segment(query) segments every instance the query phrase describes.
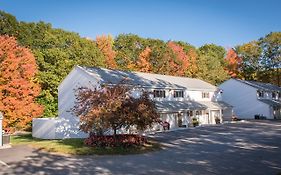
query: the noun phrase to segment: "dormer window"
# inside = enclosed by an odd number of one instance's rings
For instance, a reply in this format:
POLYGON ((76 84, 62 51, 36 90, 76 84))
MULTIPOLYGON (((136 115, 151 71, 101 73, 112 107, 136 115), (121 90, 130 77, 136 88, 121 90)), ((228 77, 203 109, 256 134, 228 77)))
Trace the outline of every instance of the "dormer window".
POLYGON ((264 91, 257 91, 257 93, 258 97, 259 97, 263 98, 264 96, 264 91))
POLYGON ((165 98, 166 97, 165 92, 165 90, 154 90, 153 92, 154 98, 165 98))
POLYGON ((183 98, 184 96, 184 91, 180 90, 175 90, 174 93, 174 98, 183 98))
POLYGON ((202 92, 202 98, 209 98, 209 92, 202 92))

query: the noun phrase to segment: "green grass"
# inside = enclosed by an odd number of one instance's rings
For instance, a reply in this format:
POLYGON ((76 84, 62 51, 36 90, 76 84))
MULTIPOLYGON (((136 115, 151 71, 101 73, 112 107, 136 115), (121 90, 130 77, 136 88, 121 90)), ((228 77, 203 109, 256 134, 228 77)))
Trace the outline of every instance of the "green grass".
POLYGON ((148 140, 148 144, 141 146, 126 149, 121 147, 111 148, 95 148, 84 145, 83 140, 85 139, 74 139, 52 140, 46 140, 33 138, 31 134, 26 135, 12 136, 11 137, 11 141, 12 145, 17 145, 24 144, 29 145, 36 148, 41 149, 45 151, 52 152, 67 154, 76 155, 94 155, 92 154, 101 155, 112 155, 117 154, 121 155, 132 154, 139 154, 144 153, 161 149, 161 148, 160 144, 153 140, 148 140))

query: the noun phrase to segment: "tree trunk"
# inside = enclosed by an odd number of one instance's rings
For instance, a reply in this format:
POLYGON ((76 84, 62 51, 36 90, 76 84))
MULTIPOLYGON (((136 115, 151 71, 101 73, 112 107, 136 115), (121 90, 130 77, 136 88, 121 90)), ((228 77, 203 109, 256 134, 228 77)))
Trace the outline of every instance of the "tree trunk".
POLYGON ((117 130, 118 129, 114 128, 114 138, 117 134, 117 130))

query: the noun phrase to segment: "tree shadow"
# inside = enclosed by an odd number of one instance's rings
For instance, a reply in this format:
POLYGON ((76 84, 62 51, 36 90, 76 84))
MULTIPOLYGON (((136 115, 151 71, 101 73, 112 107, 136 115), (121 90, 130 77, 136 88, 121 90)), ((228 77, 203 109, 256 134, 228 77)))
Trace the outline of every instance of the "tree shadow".
POLYGON ((4 169, 4 174, 276 174, 281 172, 281 143, 280 141, 281 137, 280 133, 281 123, 266 121, 262 122, 254 122, 231 124, 225 124, 217 126, 200 127, 193 129, 188 129, 156 134, 153 138, 160 141, 164 145, 162 150, 141 155, 89 156, 63 156, 46 153, 39 150, 34 150, 33 155, 25 157, 22 161, 9 162, 10 168, 4 169))

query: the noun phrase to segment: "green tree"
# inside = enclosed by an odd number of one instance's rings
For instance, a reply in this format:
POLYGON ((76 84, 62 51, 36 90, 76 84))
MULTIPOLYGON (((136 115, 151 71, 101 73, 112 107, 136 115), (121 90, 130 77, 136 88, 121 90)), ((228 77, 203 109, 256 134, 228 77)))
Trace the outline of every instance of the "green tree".
POLYGON ((115 38, 114 45, 115 50, 117 51, 116 60, 118 67, 124 70, 133 70, 137 63, 139 54, 145 49, 144 43, 144 39, 136 35, 130 34, 120 34, 115 38))
POLYGON ((258 80, 258 76, 260 69, 261 71, 261 66, 259 62, 262 53, 262 49, 259 47, 259 43, 256 41, 252 41, 250 42, 236 47, 236 50, 238 54, 242 59, 243 60, 241 64, 241 75, 243 79, 250 80, 258 80))
POLYGON ((259 40, 260 46, 263 52, 261 60, 261 63, 266 73, 266 79, 268 82, 269 78, 271 80, 270 82, 278 85, 279 87, 281 83, 280 77, 281 59, 281 32, 272 32, 267 35, 259 40))
POLYGON ((39 71, 37 75, 42 91, 40 95, 37 99, 37 101, 45 106, 44 115, 46 117, 52 117, 57 116, 58 106, 58 93, 57 88, 60 83, 69 72, 70 72, 74 65, 97 66, 104 66, 105 59, 102 53, 98 48, 95 42, 79 36, 77 33, 69 32, 59 29, 55 29, 49 24, 42 22, 34 23, 18 22, 15 17, 4 12, 0 12, 0 28, 1 26, 0 34, 7 34, 16 36, 19 44, 26 47, 30 48, 36 59, 39 71))
POLYGON ((57 112, 57 101, 58 93, 57 89, 60 83, 67 75, 75 65, 96 66, 104 66, 104 56, 99 50, 94 42, 80 37, 78 34, 64 31, 59 29, 52 29, 50 30, 45 30, 44 37, 41 43, 35 45, 33 51, 35 54, 39 68, 39 80, 42 87, 42 93, 38 99, 40 103, 44 104, 46 108, 45 111, 45 116, 47 117, 56 116, 57 112), (39 44, 42 47, 38 47, 39 44))
POLYGON ((170 66, 170 62, 175 59, 175 55, 170 47, 168 47, 167 43, 162 40, 156 39, 152 39, 148 38, 150 39, 146 39, 145 45, 152 49, 150 56, 150 62, 152 66, 152 72, 155 73, 170 75, 174 75, 174 71, 173 67, 170 66))
POLYGON ((224 59, 226 51, 223 47, 212 44, 207 44, 197 49, 199 50, 198 67, 198 78, 202 79, 213 84, 217 85, 219 84, 228 78, 228 76, 227 72, 224 68, 226 63, 224 59))
POLYGON ((281 32, 272 32, 256 41, 252 41, 248 43, 241 45, 237 46, 236 49, 239 55, 243 59, 242 66, 242 74, 244 79, 249 80, 254 80, 263 82, 268 83, 272 83, 280 86, 281 78, 280 74, 281 60, 281 32))
POLYGON ((15 17, 7 13, 4 13, 6 12, 0 10, 0 35, 6 35, 13 36, 17 37, 18 33, 18 28, 19 24, 15 17))

